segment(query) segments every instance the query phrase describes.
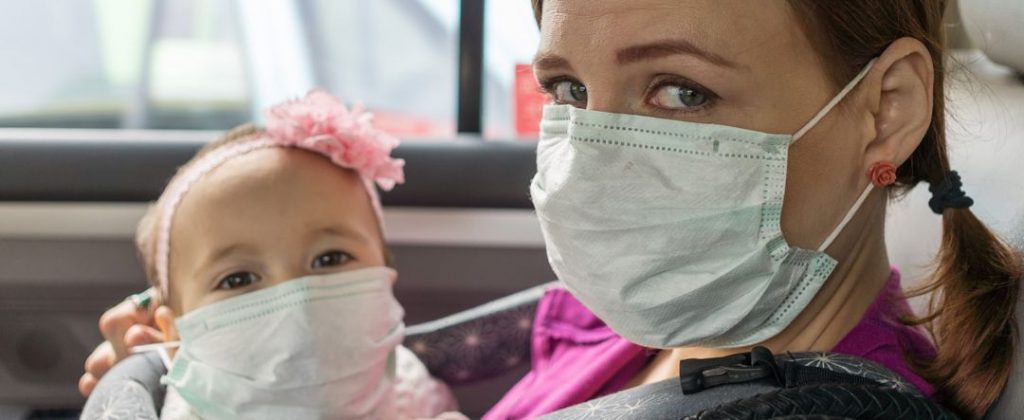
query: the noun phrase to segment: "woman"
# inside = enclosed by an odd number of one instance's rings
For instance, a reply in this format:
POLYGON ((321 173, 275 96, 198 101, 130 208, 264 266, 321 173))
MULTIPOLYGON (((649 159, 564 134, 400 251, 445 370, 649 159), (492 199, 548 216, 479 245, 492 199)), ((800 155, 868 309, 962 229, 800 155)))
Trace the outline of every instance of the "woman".
MULTIPOLYGON (((743 0, 533 0, 543 39, 534 66, 537 77, 558 105, 547 109, 538 152, 538 174, 531 188, 552 264, 567 288, 550 290, 540 304, 535 328, 533 370, 488 414, 489 418, 532 417, 616 391, 675 377, 680 359, 732 354, 760 344, 776 352, 837 351, 876 360, 966 417, 980 417, 995 400, 1007 381, 1016 338, 1012 320, 1022 272, 1018 259, 974 215, 947 158, 944 126, 943 0, 797 0, 766 2, 743 0), (931 209, 943 217, 943 240, 929 288, 937 299, 930 315, 915 319, 900 296, 899 274, 889 266, 883 232, 887 200, 924 181, 932 185, 931 209), (924 324, 934 329, 934 346, 909 325, 924 324)), ((100 325, 110 341, 90 358, 82 385, 87 390, 126 343, 145 341, 144 316, 127 305, 110 311, 100 325)))

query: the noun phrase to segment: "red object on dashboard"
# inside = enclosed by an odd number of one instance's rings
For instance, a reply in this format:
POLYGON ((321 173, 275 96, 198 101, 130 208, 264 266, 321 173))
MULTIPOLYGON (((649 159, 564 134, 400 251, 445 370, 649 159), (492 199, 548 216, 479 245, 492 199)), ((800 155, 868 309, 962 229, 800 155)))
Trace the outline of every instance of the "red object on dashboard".
POLYGON ((539 125, 542 118, 543 106, 548 103, 548 96, 543 93, 532 72, 532 67, 528 64, 517 64, 515 70, 514 93, 515 105, 515 125, 517 135, 523 137, 537 137, 539 133, 539 125))

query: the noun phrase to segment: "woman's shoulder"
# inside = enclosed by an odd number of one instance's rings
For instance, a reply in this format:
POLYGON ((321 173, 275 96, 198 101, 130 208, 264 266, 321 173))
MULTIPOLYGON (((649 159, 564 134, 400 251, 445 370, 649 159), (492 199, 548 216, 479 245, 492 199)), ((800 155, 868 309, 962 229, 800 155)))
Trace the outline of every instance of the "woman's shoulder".
POLYGON ((934 356, 935 348, 922 328, 904 324, 902 320, 914 314, 904 295, 899 271, 893 267, 890 279, 876 300, 867 310, 858 324, 833 348, 833 352, 857 356, 878 363, 901 376, 916 386, 925 396, 934 395, 934 387, 915 372, 908 361, 907 357, 925 359, 934 356))

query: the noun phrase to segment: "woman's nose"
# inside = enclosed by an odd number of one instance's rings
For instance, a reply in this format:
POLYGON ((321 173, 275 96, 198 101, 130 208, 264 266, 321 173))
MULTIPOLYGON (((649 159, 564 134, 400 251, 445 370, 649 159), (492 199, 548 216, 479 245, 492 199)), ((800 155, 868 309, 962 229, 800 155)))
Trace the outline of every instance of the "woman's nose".
POLYGON ((599 87, 592 88, 588 86, 588 96, 586 109, 588 110, 612 113, 634 114, 638 111, 627 94, 620 92, 613 88, 607 88, 603 89, 599 87))

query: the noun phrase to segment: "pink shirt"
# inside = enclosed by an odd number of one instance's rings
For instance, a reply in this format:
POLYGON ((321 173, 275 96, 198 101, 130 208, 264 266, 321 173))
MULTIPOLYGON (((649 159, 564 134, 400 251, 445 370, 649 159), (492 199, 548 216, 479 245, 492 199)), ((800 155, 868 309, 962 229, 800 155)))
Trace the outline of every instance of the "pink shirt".
MULTIPOLYGON (((555 287, 547 291, 538 306, 532 340, 532 370, 483 417, 488 420, 532 418, 618 391, 645 367, 655 353, 621 338, 564 289, 555 287)), ((899 324, 898 317, 911 312, 907 302, 901 298, 900 273, 894 268, 888 283, 857 325, 836 346, 832 352, 854 355, 878 362, 915 385, 926 396, 933 396, 934 388, 912 371, 903 356, 905 348, 910 354, 926 356, 934 353, 933 346, 920 330, 899 324)))

